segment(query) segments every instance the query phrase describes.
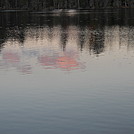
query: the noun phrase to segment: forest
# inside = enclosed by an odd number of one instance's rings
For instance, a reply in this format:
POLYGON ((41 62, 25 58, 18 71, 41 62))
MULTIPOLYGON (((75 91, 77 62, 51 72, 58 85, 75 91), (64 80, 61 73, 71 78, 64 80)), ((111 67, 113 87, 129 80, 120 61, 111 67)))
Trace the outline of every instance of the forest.
POLYGON ((48 10, 61 9, 89 9, 106 8, 133 8, 134 6, 134 0, 0 0, 0 10, 12 10, 10 9, 17 10, 23 10, 40 11, 48 10))

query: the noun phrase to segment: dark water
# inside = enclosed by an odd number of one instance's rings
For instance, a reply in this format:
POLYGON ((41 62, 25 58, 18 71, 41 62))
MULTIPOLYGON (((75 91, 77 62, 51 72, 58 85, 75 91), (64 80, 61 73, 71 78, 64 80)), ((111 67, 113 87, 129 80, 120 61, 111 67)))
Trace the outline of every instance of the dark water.
POLYGON ((133 10, 124 9, 122 10, 116 10, 85 12, 66 14, 35 14, 23 12, 0 13, 0 133, 3 134, 134 134, 134 17, 133 10))

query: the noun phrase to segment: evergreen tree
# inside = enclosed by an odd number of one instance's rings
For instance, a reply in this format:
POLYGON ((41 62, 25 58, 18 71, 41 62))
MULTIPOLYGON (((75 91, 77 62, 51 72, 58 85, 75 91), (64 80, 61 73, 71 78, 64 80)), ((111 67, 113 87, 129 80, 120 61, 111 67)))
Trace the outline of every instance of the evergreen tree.
POLYGON ((42 10, 63 9, 76 9, 83 8, 81 9, 101 8, 115 8, 134 7, 134 0, 0 0, 0 9, 22 9, 35 10, 40 11, 38 10, 42 10))

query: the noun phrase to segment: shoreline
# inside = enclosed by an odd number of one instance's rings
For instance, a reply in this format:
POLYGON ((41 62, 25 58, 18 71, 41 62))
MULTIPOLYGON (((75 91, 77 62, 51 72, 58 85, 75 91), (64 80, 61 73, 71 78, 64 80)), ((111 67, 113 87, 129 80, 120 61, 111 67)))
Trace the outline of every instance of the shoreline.
POLYGON ((0 12, 28 12, 28 10, 19 10, 15 9, 11 10, 13 9, 7 9, 9 10, 3 9, 5 10, 0 10, 0 12))
POLYGON ((90 9, 60 9, 48 10, 36 11, 28 10, 24 10, 10 9, 6 9, 8 10, 4 9, 0 10, 0 13, 17 12, 28 12, 34 14, 34 13, 37 14, 56 14, 69 13, 73 13, 84 12, 88 12, 101 11, 105 11, 120 10, 124 9, 129 10, 134 9, 134 8, 93 8, 95 9, 92 8, 90 9))

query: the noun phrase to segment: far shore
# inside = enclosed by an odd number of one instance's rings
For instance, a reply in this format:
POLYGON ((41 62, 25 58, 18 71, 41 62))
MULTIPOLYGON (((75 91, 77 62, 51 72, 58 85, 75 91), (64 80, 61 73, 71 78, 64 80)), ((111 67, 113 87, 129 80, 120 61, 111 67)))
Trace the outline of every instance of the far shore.
POLYGON ((33 13, 38 14, 53 14, 58 13, 56 14, 65 13, 70 13, 85 12, 100 11, 106 11, 104 10, 109 11, 114 11, 116 9, 116 10, 123 9, 132 9, 134 8, 98 8, 94 9, 92 8, 90 9, 60 9, 46 10, 37 11, 35 10, 25 10, 11 9, 0 9, 0 12, 29 12, 35 14, 33 13))
POLYGON ((27 10, 23 10, 11 9, 0 9, 0 12, 20 12, 29 11, 27 10))

